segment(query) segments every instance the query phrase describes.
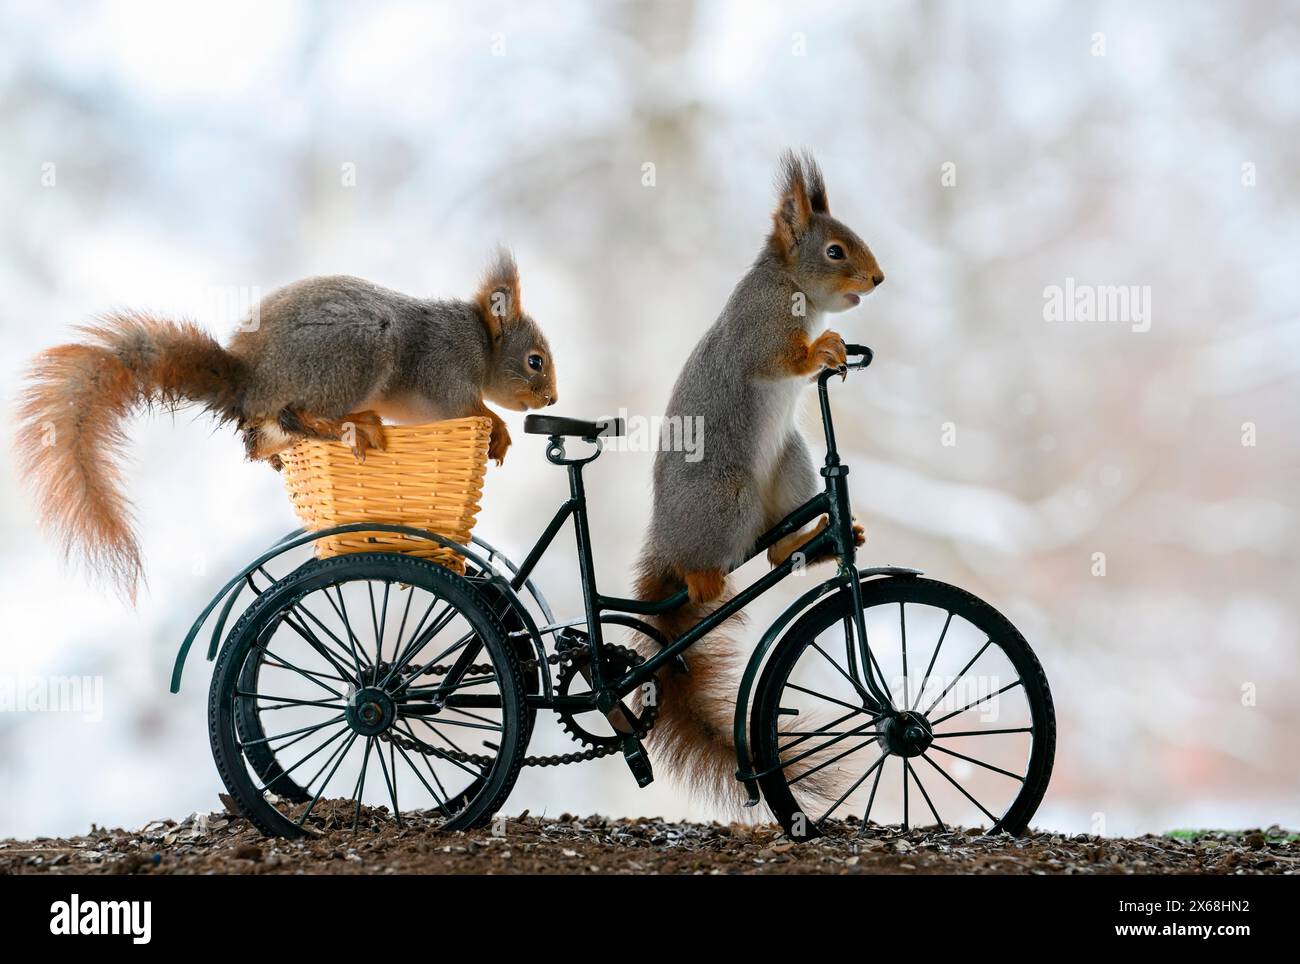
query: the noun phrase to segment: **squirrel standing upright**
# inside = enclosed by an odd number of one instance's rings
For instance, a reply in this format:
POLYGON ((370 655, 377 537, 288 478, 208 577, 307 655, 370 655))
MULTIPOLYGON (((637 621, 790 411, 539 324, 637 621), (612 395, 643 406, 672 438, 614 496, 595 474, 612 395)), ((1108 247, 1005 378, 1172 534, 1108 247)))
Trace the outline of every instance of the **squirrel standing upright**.
MULTIPOLYGON (((820 485, 807 444, 796 425, 797 401, 814 374, 846 363, 846 347, 838 333, 820 330, 824 314, 850 309, 884 281, 883 274, 869 248, 854 232, 830 215, 823 176, 812 157, 786 152, 779 173, 779 200, 769 238, 754 264, 732 292, 718 319, 694 348, 672 391, 667 416, 702 417, 708 444, 703 458, 691 462, 678 453, 660 449, 654 465, 652 518, 641 558, 637 594, 643 600, 659 600, 687 588, 690 602, 657 621, 669 638, 676 638, 725 597, 728 571, 748 557, 761 534, 819 491, 820 485)), ((692 788, 726 801, 734 794, 736 758, 732 733, 735 693, 730 666, 736 645, 717 632, 697 642, 686 654, 687 674, 670 663, 660 674, 661 695, 658 717, 650 738, 659 758, 692 788)), ((767 551, 774 567, 826 525, 825 517, 812 528, 786 537, 767 551)))
POLYGON ((48 349, 34 360, 20 405, 17 445, 21 470, 36 490, 42 521, 58 534, 67 550, 81 549, 93 569, 104 571, 133 597, 143 566, 122 484, 119 451, 125 440, 122 421, 139 406, 196 404, 242 431, 248 458, 279 466, 278 453, 304 438, 345 439, 360 461, 368 448, 383 448, 382 420, 416 422, 480 415, 493 420, 488 454, 500 464, 511 441, 504 422, 483 400, 520 412, 558 401, 553 359, 543 332, 521 306, 518 270, 513 258, 502 250, 491 263, 475 297, 471 301, 418 299, 347 276, 314 277, 269 293, 225 348, 195 324, 134 312, 111 313, 81 330, 85 340, 48 349))

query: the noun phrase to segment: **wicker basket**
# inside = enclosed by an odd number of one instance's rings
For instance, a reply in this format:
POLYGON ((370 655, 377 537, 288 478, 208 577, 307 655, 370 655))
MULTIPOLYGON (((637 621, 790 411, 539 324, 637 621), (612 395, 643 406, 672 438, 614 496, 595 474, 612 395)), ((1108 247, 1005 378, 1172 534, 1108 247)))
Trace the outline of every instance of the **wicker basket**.
MULTIPOLYGON (((467 545, 478 511, 486 464, 491 421, 484 417, 469 417, 420 425, 384 427, 385 450, 368 450, 365 463, 358 463, 349 447, 340 442, 305 440, 281 454, 285 484, 298 517, 307 529, 315 531, 339 525, 362 522, 398 524, 425 529, 467 545)), ((464 561, 458 553, 425 539, 396 533, 360 531, 319 539, 315 544, 318 557, 370 551, 394 551, 416 555, 463 573, 464 561)))

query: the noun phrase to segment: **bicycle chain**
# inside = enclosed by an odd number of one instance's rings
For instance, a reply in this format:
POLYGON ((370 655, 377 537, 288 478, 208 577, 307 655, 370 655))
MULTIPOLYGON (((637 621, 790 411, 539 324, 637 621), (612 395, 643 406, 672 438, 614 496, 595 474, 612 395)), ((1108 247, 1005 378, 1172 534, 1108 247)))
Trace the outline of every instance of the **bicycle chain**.
MULTIPOLYGON (((392 743, 407 751, 475 765, 485 768, 492 765, 494 758, 483 754, 475 754, 435 747, 417 738, 411 738, 389 731, 378 735, 379 740, 392 743)), ((616 746, 598 746, 583 751, 543 756, 526 756, 522 765, 540 767, 561 766, 590 761, 611 755, 621 749, 616 746)), ((652 684, 655 688, 655 698, 646 705, 640 720, 640 725, 631 735, 640 740, 645 738, 653 727, 659 708, 658 696, 659 685, 657 680, 651 679, 652 684)), ((562 652, 546 656, 548 665, 558 665, 590 654, 587 644, 580 644, 562 652)), ((645 659, 633 650, 614 644, 605 644, 605 648, 618 654, 628 661, 629 666, 639 665, 645 659)), ((493 664, 474 664, 465 669, 466 674, 493 674, 497 671, 493 664)), ((436 665, 423 671, 421 675, 445 675, 451 670, 449 666, 436 665)), ((526 670, 538 668, 538 661, 533 659, 520 664, 526 670)))

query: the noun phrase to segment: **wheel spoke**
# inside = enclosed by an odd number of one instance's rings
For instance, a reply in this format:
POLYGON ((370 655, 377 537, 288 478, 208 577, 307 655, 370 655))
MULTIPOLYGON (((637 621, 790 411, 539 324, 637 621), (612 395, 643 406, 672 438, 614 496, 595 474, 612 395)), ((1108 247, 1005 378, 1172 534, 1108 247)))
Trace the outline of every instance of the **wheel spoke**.
MULTIPOLYGON (((875 736, 850 748, 823 762, 799 774, 787 781, 788 786, 799 782, 833 763, 878 741, 879 737, 875 736)), ((784 769, 791 764, 786 764, 784 769)))
POLYGON ((362 805, 362 798, 364 791, 365 778, 368 770, 368 762, 375 740, 374 736, 368 736, 366 742, 366 746, 364 751, 361 769, 359 773, 357 782, 354 787, 355 807, 353 825, 352 829, 354 833, 358 830, 362 805))
POLYGON ((289 670, 300 675, 324 689, 336 697, 343 698, 345 694, 319 681, 326 679, 333 680, 347 684, 351 681, 343 678, 305 670, 287 661, 284 657, 271 653, 269 649, 262 647, 263 659, 263 665, 289 670))
POLYGON ((407 587, 406 592, 406 602, 403 609, 403 613, 395 639, 394 650, 394 661, 396 661, 403 644, 405 636, 405 630, 411 606, 415 593, 413 587, 407 587))
POLYGON ((979 705, 1017 686, 1022 684, 1022 680, 1018 678, 1016 680, 995 692, 986 695, 938 719, 931 721, 931 727, 936 726, 943 722, 979 705))
POLYGON ((787 682, 786 686, 801 692, 850 709, 857 710, 861 712, 865 712, 865 708, 861 707, 856 707, 849 703, 797 684, 787 682))
POLYGON ((494 725, 498 725, 498 721, 484 715, 473 713, 459 706, 448 703, 443 705, 445 709, 454 711, 483 723, 494 725))
POLYGON ((431 704, 400 704, 399 717, 413 717, 423 719, 428 722, 430 716, 437 716, 438 725, 448 725, 495 732, 503 732, 503 726, 494 723, 484 724, 461 720, 454 720, 443 717, 437 713, 441 708, 431 704), (422 713, 418 711, 426 709, 427 713, 422 713))
MULTIPOLYGON (((800 736, 798 738, 778 749, 782 752, 787 751, 809 739, 813 736, 822 735, 825 728, 836 726, 856 715, 869 715, 865 709, 854 709, 825 724, 822 729, 815 731, 793 731, 789 732, 783 731, 778 734, 778 740, 783 736, 800 736)), ((793 711, 788 715, 797 715, 797 711, 793 711)))
POLYGON ((970 668, 989 647, 993 641, 990 636, 979 650, 953 678, 940 694, 921 715, 928 716, 970 668))
POLYGON ((915 703, 909 706, 909 711, 914 710, 916 704, 919 704, 942 646, 952 619, 953 615, 949 610, 946 615, 946 619, 937 643, 925 672, 921 685, 917 692, 915 703))
POLYGON ((1033 733, 1033 727, 1016 727, 1012 728, 1003 728, 937 733, 931 734, 935 738, 945 738, 978 736, 1023 733, 1033 733))
POLYGON ((477 634, 472 630, 443 650, 412 673, 396 688, 394 695, 400 694, 407 689, 414 680, 425 673, 452 652, 468 644, 477 634))
MULTIPOLYGON (((258 788, 258 793, 263 793, 270 789, 274 793, 274 784, 287 777, 295 770, 330 744, 352 731, 345 725, 333 735, 329 737, 312 751, 288 768, 284 770, 269 783, 258 788)), ((285 746, 280 748, 280 753, 292 743, 285 746)))
MULTIPOLYGON (((448 692, 457 688, 482 647, 482 640, 475 634, 473 642, 465 646, 442 681, 435 688, 433 695, 434 700, 444 697, 448 692)), ((418 673, 411 676, 412 680, 423 673, 418 673)))
POLYGON ((278 707, 258 707, 258 711, 273 709, 282 709, 291 706, 307 706, 333 708, 343 710, 344 704, 335 701, 317 700, 307 700, 296 698, 266 695, 253 692, 247 692, 236 689, 236 696, 258 700, 269 700, 286 705, 278 707))
POLYGON ((922 795, 930 809, 940 830, 946 830, 946 826, 940 817, 935 806, 925 788, 917 773, 911 768, 909 760, 904 757, 903 760, 906 770, 911 776, 916 783, 922 795))
MULTIPOLYGON (((437 695, 439 691, 438 685, 414 687, 409 684, 396 692, 409 700, 419 699, 424 700, 429 699, 437 695)), ((458 689, 467 688, 498 682, 498 678, 494 675, 473 677, 462 680, 457 686, 448 688, 448 698, 450 699, 453 692, 458 689)), ((475 696, 482 696, 486 694, 471 694, 475 696)), ((419 677, 411 676, 412 681, 419 677)))
POLYGON ((921 758, 925 760, 962 794, 979 809, 996 825, 998 819, 977 800, 949 774, 935 763, 928 755, 922 754, 921 758))
POLYGON ((404 748, 394 740, 392 744, 401 755, 404 760, 432 797, 446 819, 450 819, 451 815, 446 806, 444 799, 446 792, 428 760, 427 757, 421 756, 432 777, 442 791, 442 796, 429 785, 404 748))
POLYGON ((848 681, 865 703, 869 700, 869 695, 862 683, 850 676, 814 639, 811 645, 825 658, 828 663, 848 681))
POLYGON ((874 772, 880 769, 889 754, 882 752, 875 762, 848 788, 840 796, 822 816, 816 821, 819 825, 827 820, 840 805, 874 772))
POLYGON ((376 657, 375 662, 378 663, 382 661, 382 642, 383 638, 380 632, 378 622, 378 612, 375 601, 374 592, 374 585, 373 581, 368 580, 366 584, 369 602, 372 618, 372 627, 376 644, 376 657))
POLYGON ((854 729, 825 742, 821 745, 805 751, 786 761, 778 761, 782 770, 812 755, 820 752, 834 745, 851 736, 861 735, 866 729, 874 724, 878 718, 874 718, 854 729))
MULTIPOLYGON (((283 616, 283 621, 298 633, 301 637, 342 675, 347 679, 351 672, 340 663, 331 649, 303 623, 292 621, 288 615, 288 611, 309 619, 330 638, 341 647, 338 655, 355 663, 348 654, 348 647, 313 612, 295 602, 283 616)), ((354 665, 353 669, 358 675, 350 678, 349 682, 356 682, 360 674, 360 665, 354 665)), ((327 590, 325 594, 328 600, 327 590)))
POLYGON ((863 820, 863 832, 870 822, 870 814, 873 807, 877 791, 883 772, 883 764, 888 754, 882 753, 880 761, 881 766, 877 771, 869 798, 868 803, 863 820))
MULTIPOLYGON (((482 778, 484 770, 475 771, 463 762, 455 758, 446 751, 439 748, 430 746, 430 748, 434 754, 458 767, 476 778, 482 778)), ((397 720, 394 725, 412 739, 427 745, 427 741, 421 741, 402 720, 397 720)), ((457 752, 464 753, 465 751, 461 750, 448 738, 434 727, 430 726, 434 733, 456 748, 457 752)))
POLYGON ((910 830, 909 821, 909 770, 906 757, 901 757, 903 764, 902 770, 903 792, 903 814, 902 829, 906 831, 910 830))
POLYGON ((357 733, 351 732, 349 738, 341 747, 341 752, 336 755, 332 755, 307 785, 309 788, 316 778, 333 760, 333 768, 300 817, 296 822, 299 827, 304 826, 305 822, 319 800, 350 749, 357 739, 357 733))
POLYGON ((955 751, 949 750, 941 746, 931 744, 933 749, 939 751, 977 765, 992 771, 1009 777, 1023 783, 1025 779, 1025 777, 1012 772, 955 751))
POLYGON ((242 750, 252 746, 268 744, 273 740, 317 730, 345 719, 343 713, 321 723, 258 739, 238 744, 242 750))
POLYGON ((908 679, 908 668, 907 645, 905 617, 905 602, 899 601, 899 607, 901 642, 904 699, 902 704, 906 706, 910 704, 910 695, 908 679))
MULTIPOLYGON (((398 804, 395 779, 396 775, 395 768, 391 779, 388 767, 384 760, 383 749, 381 746, 377 755, 393 807, 395 822, 399 828, 403 825, 398 804)), ((390 741, 390 755, 392 751, 392 745, 390 741)))
POLYGON ((348 645, 360 675, 364 669, 372 664, 352 629, 347 613, 346 604, 342 592, 342 586, 337 583, 334 587, 338 601, 336 605, 327 588, 324 592, 325 597, 343 622, 348 639, 348 645))
POLYGON ((395 660, 380 686, 386 686, 390 680, 409 664, 412 659, 439 633, 455 618, 457 611, 449 602, 443 611, 426 629, 423 624, 438 600, 436 596, 413 632, 413 638, 401 651, 401 656, 395 660))

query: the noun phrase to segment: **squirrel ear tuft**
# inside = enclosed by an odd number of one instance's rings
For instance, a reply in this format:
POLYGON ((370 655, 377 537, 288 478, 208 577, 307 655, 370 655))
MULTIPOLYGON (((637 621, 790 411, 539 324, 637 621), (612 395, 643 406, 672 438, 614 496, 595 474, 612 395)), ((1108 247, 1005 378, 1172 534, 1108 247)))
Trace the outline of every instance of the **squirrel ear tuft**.
POLYGON ((500 339, 503 328, 517 322, 522 314, 519 276, 516 263, 511 253, 502 247, 496 254, 486 271, 475 298, 483 322, 494 342, 500 339))
POLYGON ((829 209, 825 181, 821 170, 811 153, 805 150, 802 156, 806 188, 812 212, 823 214, 829 214, 829 209))
POLYGON ((784 254, 791 253, 809 225, 813 211, 801 157, 788 149, 782 156, 778 172, 778 186, 779 198, 777 208, 773 215, 774 227, 772 240, 784 254))

